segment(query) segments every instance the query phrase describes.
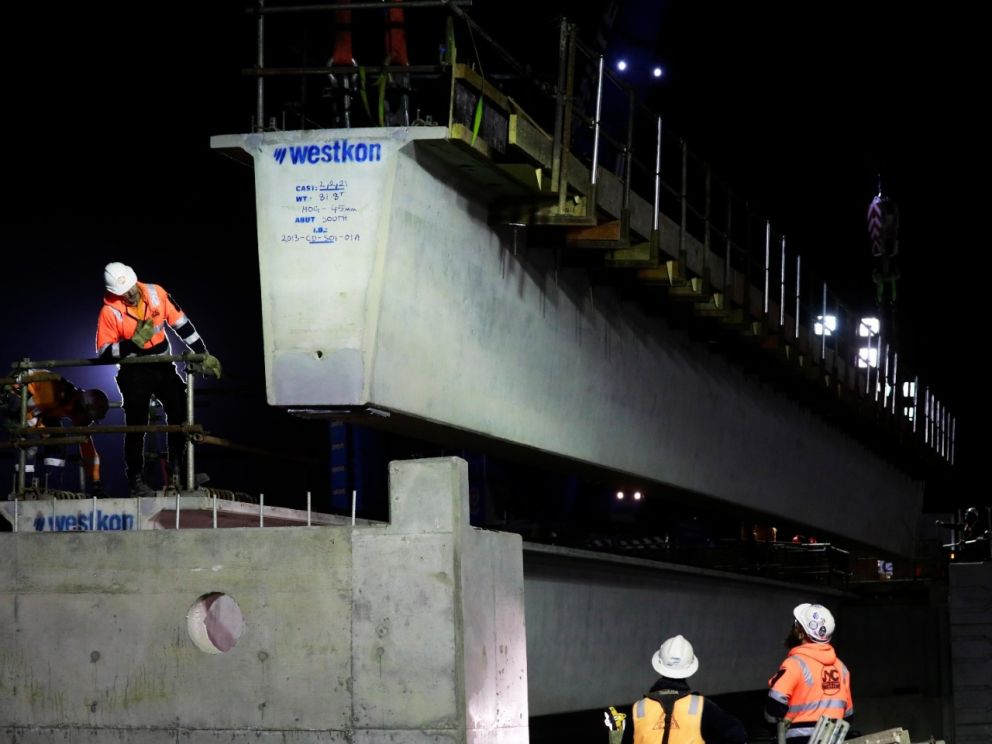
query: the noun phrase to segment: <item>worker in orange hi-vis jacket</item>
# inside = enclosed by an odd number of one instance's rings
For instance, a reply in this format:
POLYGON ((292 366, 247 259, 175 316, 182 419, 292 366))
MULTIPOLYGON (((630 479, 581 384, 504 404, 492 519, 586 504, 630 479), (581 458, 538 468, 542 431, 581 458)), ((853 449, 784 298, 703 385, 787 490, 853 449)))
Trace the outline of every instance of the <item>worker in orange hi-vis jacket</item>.
MULTIPOLYGON (((66 418, 75 426, 86 426, 105 417, 110 404, 105 393, 99 389, 82 390, 60 375, 44 370, 30 370, 18 377, 18 382, 4 387, 2 412, 6 427, 12 430, 20 426, 21 400, 21 385, 27 385, 27 416, 24 424, 29 427, 44 428, 58 428, 66 418)), ((66 462, 64 445, 44 446, 44 439, 39 439, 39 447, 29 447, 25 474, 39 477, 41 470, 35 461, 40 448, 41 452, 40 462, 44 470, 46 487, 61 489, 66 462)), ((91 495, 99 497, 104 495, 100 478, 100 460, 91 436, 79 445, 85 475, 91 495)))
POLYGON ((784 735, 788 744, 807 744, 821 716, 833 719, 850 719, 853 714, 850 674, 830 643, 835 629, 835 621, 830 611, 822 605, 805 603, 795 607, 793 613, 794 621, 786 640, 789 652, 776 674, 769 681, 769 691, 765 706, 765 718, 771 723, 784 721, 789 725, 784 735))
MULTIPOLYGON (((165 327, 169 326, 194 353, 208 354, 206 346, 193 324, 171 296, 160 285, 139 282, 132 267, 113 261, 105 267, 104 280, 106 291, 97 324, 96 347, 98 356, 103 359, 121 359, 132 356, 167 356, 172 352, 165 327)), ((173 363, 121 365, 116 379, 122 396, 126 424, 138 426, 148 425, 149 400, 154 395, 162 404, 170 424, 178 425, 186 421, 185 385, 173 363)), ((154 491, 144 480, 144 432, 125 434, 124 457, 132 496, 152 496, 154 491)), ((180 432, 168 434, 169 473, 177 481, 185 443, 185 435, 180 432)), ((202 364, 202 372, 220 379, 222 366, 216 357, 208 355, 202 364)))

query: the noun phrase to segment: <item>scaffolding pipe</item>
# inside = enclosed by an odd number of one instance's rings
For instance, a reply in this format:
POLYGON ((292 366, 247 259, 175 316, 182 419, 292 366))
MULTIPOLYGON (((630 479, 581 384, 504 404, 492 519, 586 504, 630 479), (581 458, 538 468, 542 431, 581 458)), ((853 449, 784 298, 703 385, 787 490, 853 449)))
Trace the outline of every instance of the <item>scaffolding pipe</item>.
POLYGON ((882 389, 882 407, 884 411, 888 406, 888 396, 891 386, 889 372, 890 348, 890 344, 886 342, 885 349, 885 358, 884 375, 882 389))
POLYGON ((558 78, 555 92, 556 98, 555 118, 552 148, 552 172, 551 176, 552 188, 557 192, 561 190, 561 171, 563 160, 563 144, 565 120, 565 89, 566 83, 568 48, 568 22, 563 18, 559 26, 559 57, 558 78))
POLYGON ((898 351, 893 351, 893 361, 892 384, 893 391, 891 411, 892 415, 896 415, 897 407, 897 401, 899 397, 898 378, 898 351))
POLYGON ((260 528, 264 527, 264 493, 260 493, 259 502, 259 526, 260 528))
MULTIPOLYGON (((25 479, 27 464, 27 453, 26 449, 22 448, 19 454, 19 464, 17 478, 17 492, 22 494, 25 489, 25 479)), ((20 425, 22 428, 26 427, 27 418, 28 384, 21 384, 20 391, 20 425)))
MULTIPOLYGON (((257 17, 256 21, 257 67, 261 71, 264 67, 264 0, 256 0, 257 17)), ((263 132, 265 119, 264 100, 264 78, 260 75, 256 81, 256 115, 255 128, 256 132, 263 132)))
MULTIPOLYGON (((195 447, 193 437, 187 433, 186 440, 186 469, 185 476, 187 491, 193 491, 195 486, 194 478, 195 464, 195 447)), ((186 396, 186 424, 191 427, 194 423, 194 381, 195 375, 188 372, 186 381, 187 385, 186 396)))
POLYGON ((766 220, 765 241, 764 276, 764 290, 763 311, 766 322, 769 311, 769 291, 770 269, 770 247, 771 233, 770 220, 766 220))
POLYGON ((919 410, 919 398, 918 394, 919 386, 919 378, 918 375, 914 377, 913 390, 913 421, 912 430, 914 434, 917 432, 917 422, 919 410))
POLYGON ((785 313, 784 306, 786 289, 785 285, 786 257, 786 239, 784 235, 781 238, 780 274, 780 310, 779 325, 782 330, 784 330, 785 313))
MULTIPOLYGON (((84 358, 39 360, 34 360, 27 358, 12 364, 12 369, 23 370, 29 370, 34 367, 68 367, 120 365, 141 364, 162 364, 170 362, 203 362, 209 354, 188 352, 180 355, 159 355, 135 356, 118 359, 84 358)), ((49 378, 37 378, 32 375, 32 380, 49 378)))
POLYGON ((600 54, 598 62, 597 89, 596 96, 596 110, 594 124, 594 135, 592 159, 591 182, 591 186, 595 187, 597 180, 601 114, 604 64, 604 57, 600 54))
POLYGON ((57 429, 40 429, 33 427, 22 427, 16 433, 27 439, 43 439, 47 442, 51 441, 45 434, 56 430, 61 434, 82 436, 82 442, 90 435, 94 434, 117 433, 174 433, 199 434, 203 432, 203 426, 183 424, 176 425, 162 424, 150 424, 148 425, 123 425, 89 426, 82 427, 70 426, 61 427, 57 429))
POLYGON ((660 204, 661 182, 661 162, 662 140, 662 119, 659 115, 657 119, 656 152, 655 165, 654 196, 653 231, 657 233, 660 225, 660 204))

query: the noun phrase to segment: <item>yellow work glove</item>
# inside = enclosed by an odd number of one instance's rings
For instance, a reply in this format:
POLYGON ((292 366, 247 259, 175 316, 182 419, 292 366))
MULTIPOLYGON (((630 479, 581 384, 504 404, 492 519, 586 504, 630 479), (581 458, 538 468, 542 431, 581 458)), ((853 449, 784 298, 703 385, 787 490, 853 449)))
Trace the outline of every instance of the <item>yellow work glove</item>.
POLYGON ((210 375, 219 380, 222 374, 222 367, 218 358, 208 354, 202 363, 202 370, 205 375, 210 375))
POLYGON ((604 712, 604 722, 609 731, 609 744, 619 744, 622 740, 625 727, 625 722, 626 714, 618 712, 615 707, 610 706, 608 711, 604 712))
POLYGON ((140 348, 143 348, 148 341, 150 341, 155 332, 154 323, 151 319, 145 319, 138 322, 135 331, 130 340, 140 348))

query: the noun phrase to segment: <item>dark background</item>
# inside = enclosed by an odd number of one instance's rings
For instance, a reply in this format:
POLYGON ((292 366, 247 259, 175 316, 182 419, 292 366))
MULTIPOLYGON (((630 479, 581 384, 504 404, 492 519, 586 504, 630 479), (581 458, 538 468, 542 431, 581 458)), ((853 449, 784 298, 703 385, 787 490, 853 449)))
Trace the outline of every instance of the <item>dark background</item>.
MULTIPOLYGON (((773 220, 835 288, 859 302, 872 299, 865 215, 879 175, 901 209, 903 354, 959 420, 956 475, 927 485, 931 509, 990 501, 981 461, 988 402, 983 385, 985 247, 984 205, 979 203, 987 162, 977 18, 955 5, 742 3, 683 1, 621 4, 608 50, 624 45, 659 59, 667 72, 660 82, 644 89, 642 99, 762 213, 773 220)), ((209 135, 249 130, 254 81, 240 72, 254 63, 254 25, 243 3, 225 1, 188 5, 17 6, 7 24, 17 43, 6 44, 5 188, 1 359, 91 357, 104 263, 117 259, 133 265, 141 279, 161 284, 175 296, 225 365, 225 381, 205 384, 202 417, 216 434, 286 450, 299 450, 299 423, 264 406, 252 171, 209 150, 209 135)), ((467 11, 519 58, 542 57, 540 44, 555 45, 554 17, 565 9, 593 39, 607 5, 478 1, 467 11)), ((285 460, 253 462, 262 485, 293 475, 302 485, 310 481, 285 460)), ((69 374, 80 383, 116 392, 110 367, 69 374)), ((325 22, 315 22, 304 35, 283 34, 292 47, 319 47, 325 22)), ((102 446, 107 477, 120 467, 115 445, 102 446)), ((268 26, 274 42, 280 37, 275 19, 268 26)), ((323 436, 322 424, 308 430, 323 436)))

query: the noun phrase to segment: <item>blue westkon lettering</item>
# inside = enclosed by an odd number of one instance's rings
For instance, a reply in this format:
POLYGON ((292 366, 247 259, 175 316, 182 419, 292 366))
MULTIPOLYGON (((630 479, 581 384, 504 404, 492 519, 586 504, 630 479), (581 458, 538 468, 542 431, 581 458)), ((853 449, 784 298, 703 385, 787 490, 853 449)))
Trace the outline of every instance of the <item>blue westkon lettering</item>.
POLYGON ((36 531, 99 531, 118 531, 134 529, 135 519, 134 514, 120 513, 108 513, 98 510, 94 512, 51 516, 38 515, 34 520, 33 525, 36 531))
POLYGON ((378 143, 354 142, 344 139, 321 145, 296 145, 288 148, 290 157, 288 161, 283 157, 276 157, 277 163, 281 164, 287 162, 294 165, 305 164, 332 163, 351 163, 380 162, 382 158, 382 145, 378 143))

